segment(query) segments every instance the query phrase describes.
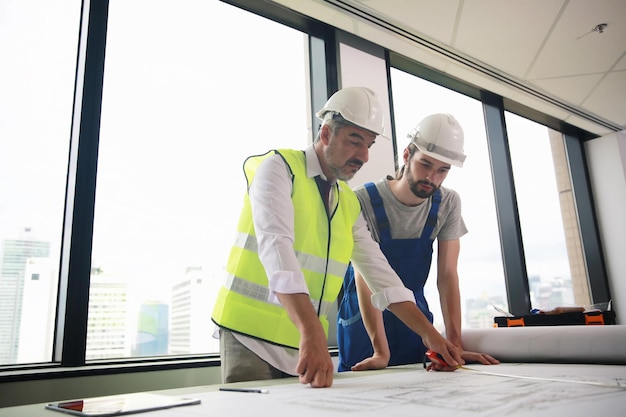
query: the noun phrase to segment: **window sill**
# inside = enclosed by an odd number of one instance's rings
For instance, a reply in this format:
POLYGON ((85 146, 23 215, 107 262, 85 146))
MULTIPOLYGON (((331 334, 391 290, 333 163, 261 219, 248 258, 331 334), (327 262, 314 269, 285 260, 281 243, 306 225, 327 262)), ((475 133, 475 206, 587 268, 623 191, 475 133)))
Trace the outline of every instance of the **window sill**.
POLYGON ((7 382, 30 381, 48 379, 55 379, 85 376, 92 376, 118 374, 144 372, 211 367, 220 365, 219 357, 213 356, 182 358, 178 357, 172 358, 129 359, 112 362, 91 362, 85 365, 72 367, 62 366, 58 364, 39 364, 5 367, 0 369, 0 383, 7 382))

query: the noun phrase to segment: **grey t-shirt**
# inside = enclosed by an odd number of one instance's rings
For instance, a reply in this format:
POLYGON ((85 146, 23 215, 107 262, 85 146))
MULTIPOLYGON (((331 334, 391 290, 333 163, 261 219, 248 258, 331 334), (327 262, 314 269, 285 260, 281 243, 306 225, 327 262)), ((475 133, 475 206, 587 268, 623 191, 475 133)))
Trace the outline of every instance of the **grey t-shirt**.
MULTIPOLYGON (((391 191, 387 178, 374 182, 383 200, 385 209, 391 228, 391 238, 396 239, 408 239, 420 237, 432 204, 432 197, 426 200, 419 205, 413 207, 407 206, 398 201, 391 191)), ((441 198, 436 225, 430 238, 442 240, 456 240, 468 232, 461 213, 461 199, 456 191, 440 186, 441 198)), ((380 242, 379 232, 369 195, 363 184, 354 190, 360 200, 364 217, 367 222, 373 237, 376 241, 380 242)))

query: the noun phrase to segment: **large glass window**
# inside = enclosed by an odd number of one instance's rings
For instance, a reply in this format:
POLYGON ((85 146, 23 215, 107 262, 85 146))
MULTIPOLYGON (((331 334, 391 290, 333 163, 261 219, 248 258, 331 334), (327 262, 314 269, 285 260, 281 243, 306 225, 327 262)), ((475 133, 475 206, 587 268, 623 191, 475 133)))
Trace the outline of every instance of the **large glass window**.
POLYGON ((582 305, 589 304, 589 292, 581 247, 569 173, 567 166, 562 135, 544 126, 506 111, 505 116, 516 192, 532 306, 539 309, 550 309, 561 306, 582 305))
POLYGON ((97 183, 86 359, 218 352, 218 341, 212 338, 213 328, 210 318, 214 297, 223 277, 224 268, 246 186, 242 168, 245 157, 279 147, 304 148, 310 139, 305 34, 218 1, 185 0, 173 2, 147 1, 114 1, 110 3, 97 183))
POLYGON ((59 261, 67 169, 80 15, 80 1, 74 0, 43 1, 0 1, 0 270, 0 365, 51 361, 59 261))
MULTIPOLYGON (((492 306, 507 309, 507 300, 490 166, 490 162, 481 103, 473 99, 399 70, 391 69, 391 75, 395 124, 399 156, 410 141, 406 136, 424 117, 434 113, 451 113, 463 127, 465 139, 464 147, 467 158, 462 168, 453 167, 442 185, 458 192, 462 201, 462 213, 469 232, 460 239, 461 248, 458 266, 462 304, 463 328, 493 327, 493 316, 500 315, 492 306)), ((425 295, 434 314, 435 326, 443 332, 444 328, 436 282, 437 267, 436 263, 437 245, 435 241, 432 267, 425 289, 425 295)))

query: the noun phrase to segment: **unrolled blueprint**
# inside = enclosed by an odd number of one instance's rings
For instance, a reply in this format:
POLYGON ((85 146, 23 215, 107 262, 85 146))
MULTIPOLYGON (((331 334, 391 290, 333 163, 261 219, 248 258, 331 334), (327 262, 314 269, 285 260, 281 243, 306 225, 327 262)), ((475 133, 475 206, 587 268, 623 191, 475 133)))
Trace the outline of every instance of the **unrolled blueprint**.
POLYGON ((270 383, 257 386, 269 390, 268 394, 221 392, 199 392, 192 395, 203 400, 201 405, 173 411, 160 411, 160 417, 185 416, 223 417, 229 415, 259 417, 269 416, 330 417, 351 415, 362 417, 427 416, 431 417, 444 416, 533 416, 623 416, 626 409, 626 367, 605 365, 512 364, 502 364, 490 366, 474 365, 451 372, 427 372, 420 365, 402 367, 394 371, 372 371, 339 375, 331 388, 315 389, 298 383, 295 378, 291 384, 274 385, 270 383))

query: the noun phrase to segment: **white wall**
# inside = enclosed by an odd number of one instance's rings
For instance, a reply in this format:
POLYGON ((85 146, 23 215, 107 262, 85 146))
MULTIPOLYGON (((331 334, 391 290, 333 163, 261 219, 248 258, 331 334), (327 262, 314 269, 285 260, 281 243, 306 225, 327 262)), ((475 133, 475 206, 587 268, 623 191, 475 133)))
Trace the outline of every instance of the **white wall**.
POLYGON ((621 131, 586 142, 585 147, 587 155, 593 196, 598 217, 601 240, 605 256, 613 307, 617 314, 616 319, 618 323, 626 323, 626 258, 624 248, 626 241, 626 131, 621 131))
POLYGON ((391 119, 386 65, 382 48, 366 44, 350 36, 339 36, 340 50, 341 87, 356 86, 365 86, 374 90, 378 97, 383 108, 387 109, 384 114, 384 130, 383 135, 377 138, 369 153, 369 160, 348 183, 353 188, 366 182, 378 180, 388 174, 393 175, 395 168, 395 154, 393 148, 391 119), (366 52, 357 49, 362 47, 366 52))

